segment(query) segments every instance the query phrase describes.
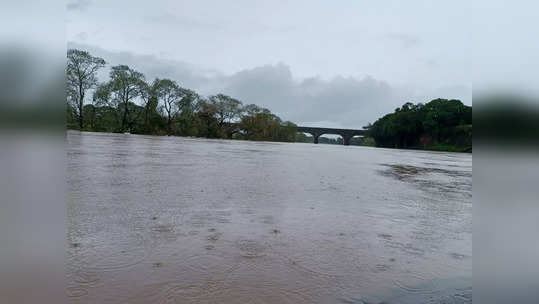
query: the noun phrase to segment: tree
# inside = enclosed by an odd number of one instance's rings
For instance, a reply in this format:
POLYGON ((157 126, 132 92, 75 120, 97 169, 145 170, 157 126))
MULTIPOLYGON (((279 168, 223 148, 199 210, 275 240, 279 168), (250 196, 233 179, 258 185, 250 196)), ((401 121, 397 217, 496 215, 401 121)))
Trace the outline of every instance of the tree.
POLYGON ((215 110, 216 118, 218 122, 221 127, 226 123, 230 123, 239 119, 241 116, 243 110, 242 106, 242 102, 238 100, 223 94, 217 94, 219 95, 210 96, 209 100, 211 104, 215 105, 215 110))
POLYGON ((471 137, 471 133, 462 132, 461 130, 471 130, 471 128, 462 128, 463 125, 471 124, 471 107, 467 107, 458 100, 436 99, 426 104, 420 104, 406 103, 401 107, 396 109, 394 113, 388 114, 378 120, 373 124, 368 126, 368 132, 375 140, 377 146, 388 147, 402 148, 426 146, 431 146, 440 144, 449 145, 463 145, 462 143, 472 142, 467 140, 466 136, 471 137))
POLYGON ((175 82, 169 79, 156 79, 153 85, 162 110, 167 119, 167 134, 172 136, 172 125, 178 114, 183 110, 191 105, 191 101, 196 94, 192 91, 181 87, 175 82))
POLYGON ((239 124, 242 138, 250 140, 273 141, 283 141, 292 142, 297 140, 297 129, 296 125, 290 122, 284 122, 276 115, 272 113, 267 109, 258 107, 258 106, 252 104, 244 106, 244 114, 239 124))
POLYGON ((268 109, 257 106, 259 105, 253 104, 249 104, 244 106, 242 112, 247 115, 250 116, 261 113, 267 114, 271 114, 271 111, 268 109))
POLYGON ((155 116, 157 114, 158 100, 156 84, 158 80, 156 78, 152 84, 149 84, 143 81, 140 85, 140 98, 142 101, 141 107, 142 106, 144 110, 144 115, 143 130, 146 134, 148 132, 152 133, 155 131, 151 121, 153 121, 152 116, 155 116))
POLYGON ((118 65, 111 68, 109 81, 98 84, 95 75, 99 67, 105 65, 103 61, 84 52, 72 50, 68 53, 77 64, 81 62, 79 56, 89 58, 96 63, 96 67, 89 70, 89 74, 81 73, 87 76, 82 91, 75 85, 77 72, 76 66, 72 62, 67 69, 68 76, 66 117, 67 128, 80 128, 84 127, 89 130, 108 132, 121 132, 128 131, 133 133, 161 135, 183 135, 216 138, 230 138, 277 141, 295 141, 297 136, 297 128, 292 122, 285 122, 265 108, 252 104, 243 106, 242 102, 229 96, 220 94, 204 99, 195 92, 179 86, 175 81, 168 79, 155 79, 151 84, 146 82, 143 74, 125 65, 118 65), (88 89, 94 89, 92 104, 84 104, 84 95, 88 89), (78 112, 74 106, 81 108, 78 112))
POLYGON ((66 80, 66 94, 68 99, 71 103, 78 117, 79 127, 82 130, 84 126, 83 111, 85 95, 88 90, 94 88, 97 84, 97 79, 96 74, 99 69, 105 66, 106 62, 101 58, 92 56, 88 52, 74 49, 69 49, 67 53, 66 80))
POLYGON ((218 138, 220 133, 219 128, 216 117, 216 106, 205 99, 201 99, 198 104, 199 109, 194 116, 195 120, 196 136, 203 137, 214 138, 218 138))
POLYGON ((261 112, 263 110, 258 105, 254 104, 248 104, 243 107, 243 111, 246 115, 251 116, 252 116, 261 112))
POLYGON ((183 88, 179 88, 182 93, 182 97, 179 102, 179 113, 177 116, 178 124, 179 122, 178 134, 191 136, 196 134, 196 118, 195 113, 199 111, 201 106, 201 98, 199 94, 192 90, 183 88))
POLYGON ((140 97, 145 87, 145 78, 143 74, 124 65, 113 66, 110 73, 110 81, 107 83, 99 86, 94 95, 94 99, 106 104, 116 107, 121 118, 120 131, 126 131, 126 128, 131 129, 134 121, 133 117, 131 117, 129 113, 134 112, 138 115, 141 111, 135 111, 136 108, 134 102, 138 98, 140 97))

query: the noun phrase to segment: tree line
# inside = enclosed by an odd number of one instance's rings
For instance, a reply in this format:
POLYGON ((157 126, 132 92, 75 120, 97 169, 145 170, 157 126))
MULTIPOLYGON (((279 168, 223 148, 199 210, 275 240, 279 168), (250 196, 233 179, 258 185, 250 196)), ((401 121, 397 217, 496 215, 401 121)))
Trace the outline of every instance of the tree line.
POLYGON ((435 99, 425 104, 420 103, 414 104, 409 102, 398 108, 392 113, 388 114, 377 120, 372 124, 366 127, 369 135, 374 139, 377 147, 402 148, 423 148, 440 150, 459 151, 471 151, 472 147, 472 107, 464 105, 460 100, 435 99))
POLYGON ((174 80, 163 78, 157 78, 152 81, 147 81, 143 73, 137 71, 126 65, 119 65, 111 67, 108 81, 99 83, 97 77, 97 72, 106 66, 106 60, 93 56, 89 52, 70 48, 67 52, 66 79, 67 113, 67 128, 89 131, 108 132, 126 132, 140 134, 191 136, 213 138, 229 138, 272 141, 296 141, 296 125, 291 122, 283 121, 269 110, 253 104, 244 105, 241 101, 226 95, 220 94, 204 97, 193 90, 181 86, 174 80), (90 91, 92 94, 90 103, 86 102, 90 91))
MULTIPOLYGON (((295 123, 282 120, 269 110, 253 104, 244 105, 240 100, 221 94, 205 97, 190 89, 182 87, 174 80, 163 78, 147 81, 143 74, 125 65, 111 66, 108 80, 100 83, 97 78, 98 71, 106 66, 106 61, 85 51, 70 48, 67 52, 66 79, 67 111, 67 128, 87 131, 108 132, 126 132, 138 134, 192 136, 196 137, 295 142, 312 142, 312 138, 302 133, 298 133, 295 123)), ((465 105, 459 100, 435 99, 425 104, 408 103, 368 125, 366 138, 353 138, 350 144, 395 148, 421 148, 460 151, 472 150, 472 108, 465 105)), ((320 143, 342 144, 342 138, 332 139, 320 137, 320 143)))

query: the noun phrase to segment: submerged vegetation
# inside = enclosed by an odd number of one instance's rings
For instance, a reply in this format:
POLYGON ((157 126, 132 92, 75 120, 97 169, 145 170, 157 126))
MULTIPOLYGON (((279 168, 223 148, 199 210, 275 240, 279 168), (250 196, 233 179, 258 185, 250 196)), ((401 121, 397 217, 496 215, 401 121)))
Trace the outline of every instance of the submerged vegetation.
MULTIPOLYGON (((131 133, 138 134, 187 136, 265 141, 304 142, 312 142, 313 138, 298 132, 295 123, 283 121, 269 110, 253 104, 244 105, 241 101, 229 96, 221 94, 205 97, 190 89, 182 87, 174 80, 157 78, 151 81, 146 80, 145 75, 123 64, 111 67, 108 81, 99 84, 96 74, 107 64, 104 59, 93 56, 85 51, 70 49, 67 53, 66 80, 67 109, 66 128, 85 131, 131 133), (91 93, 91 103, 85 102, 91 93)), ((367 127, 367 137, 351 139, 350 145, 374 146, 396 148, 416 148, 449 151, 471 151, 472 123, 472 109, 457 100, 436 99, 426 104, 416 104, 408 103, 379 119, 367 127)), ((320 143, 335 144, 342 144, 343 138, 328 138, 320 137, 320 143)))

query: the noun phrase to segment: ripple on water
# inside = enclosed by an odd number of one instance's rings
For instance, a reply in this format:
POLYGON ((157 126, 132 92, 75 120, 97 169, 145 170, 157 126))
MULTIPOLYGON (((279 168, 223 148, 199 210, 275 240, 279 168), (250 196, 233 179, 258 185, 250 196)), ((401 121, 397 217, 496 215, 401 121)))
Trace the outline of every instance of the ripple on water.
POLYGON ((246 258, 255 258, 264 256, 267 254, 265 253, 267 246, 255 240, 243 239, 236 242, 236 246, 240 251, 241 256, 242 256, 246 258))
POLYGON ((194 255, 186 258, 184 262, 190 270, 196 273, 201 274, 214 275, 219 274, 223 274, 228 273, 234 270, 237 265, 231 259, 227 259, 221 256, 213 254, 201 254, 199 255, 194 255))
POLYGON ((345 248, 338 248, 330 246, 323 247, 321 246, 312 246, 310 251, 301 251, 299 255, 297 252, 285 254, 278 254, 288 261, 290 267, 309 273, 316 276, 321 276, 329 278, 342 278, 348 276, 355 276, 361 271, 364 265, 361 260, 361 256, 345 248))
POLYGON ((165 292, 164 296, 161 303, 200 303, 204 298, 208 298, 208 294, 209 294, 217 288, 215 284, 209 283, 199 285, 195 284, 181 284, 169 287, 165 292))
POLYGON ((96 286, 101 280, 97 275, 96 273, 82 270, 79 270, 74 273, 73 277, 73 281, 79 284, 84 285, 92 286, 96 286))
POLYGON ((151 227, 152 235, 153 239, 164 240, 169 241, 169 242, 177 240, 178 236, 182 235, 180 234, 182 233, 177 232, 174 224, 157 224, 151 227))
POLYGON ((84 271, 88 271, 92 273, 114 271, 121 269, 126 268, 142 263, 149 255, 150 249, 145 246, 140 245, 136 246, 126 247, 121 246, 117 247, 111 246, 106 246, 95 249, 85 253, 83 264, 84 264, 84 271))
POLYGON ((399 278, 393 280, 394 285, 398 287, 401 290, 407 293, 416 293, 427 294, 434 293, 438 291, 438 287, 433 280, 427 280, 423 275, 417 274, 408 274, 400 276, 399 278))
POLYGON ((217 291, 211 294, 211 298, 220 303, 248 303, 252 304, 283 303, 297 304, 304 303, 313 303, 317 301, 301 290, 290 289, 285 287, 280 284, 271 284, 267 283, 263 285, 259 285, 249 284, 249 281, 236 284, 228 284, 227 287, 217 291))
POLYGON ((390 270, 391 266, 386 264, 377 264, 373 267, 372 268, 372 272, 377 273, 384 272, 390 270))
POLYGON ((88 292, 87 288, 79 286, 71 286, 67 288, 67 296, 70 298, 79 298, 84 296, 88 294, 88 292))
POLYGON ((152 231, 160 233, 170 233, 174 231, 174 226, 169 224, 158 224, 152 227, 152 231))
POLYGON ((467 255, 453 252, 454 253, 450 253, 450 256, 454 259, 459 260, 463 260, 468 258, 468 256, 467 255))
POLYGON ((173 303, 205 303, 210 297, 209 295, 222 287, 218 282, 210 280, 206 280, 200 283, 194 282, 189 283, 170 281, 142 286, 131 298, 121 303, 125 304, 142 303, 170 304, 173 303))
MULTIPOLYGON (((342 298, 344 303, 362 303, 371 292, 381 296, 393 292, 419 300, 404 303, 436 302, 436 290, 442 290, 445 285, 424 280, 469 272, 471 229, 471 199, 463 194, 471 195, 471 158, 466 158, 462 168, 444 166, 445 157, 422 153, 364 149, 348 149, 281 144, 261 144, 260 149, 267 152, 268 162, 261 163, 247 148, 257 144, 248 142, 190 140, 179 138, 103 135, 72 133, 71 138, 84 136, 86 140, 69 143, 71 149, 84 151, 84 155, 70 155, 70 202, 68 280, 66 292, 72 302, 87 302, 91 299, 108 299, 118 303, 334 303, 342 298), (121 157, 112 153, 118 146, 127 149, 127 138, 130 152, 121 157), (112 157, 121 170, 102 170, 112 157), (433 156, 432 164, 418 164, 417 158, 423 155, 433 156), (464 196, 445 197, 445 193, 460 193, 464 196), (427 269, 439 270, 440 274, 426 273, 427 269), (376 163, 401 164, 380 166, 376 163), (381 168, 383 176, 376 174, 381 168)), ((471 290, 457 290, 451 297, 470 298, 471 290)))

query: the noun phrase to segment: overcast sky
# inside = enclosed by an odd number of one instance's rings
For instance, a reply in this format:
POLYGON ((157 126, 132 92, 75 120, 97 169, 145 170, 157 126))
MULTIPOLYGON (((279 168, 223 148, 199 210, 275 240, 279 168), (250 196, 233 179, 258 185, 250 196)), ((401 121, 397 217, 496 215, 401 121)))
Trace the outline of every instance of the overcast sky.
POLYGON ((425 102, 437 97, 461 99, 465 104, 471 104, 472 78, 470 48, 470 17, 468 1, 370 1, 348 0, 333 1, 247 0, 222 1, 214 0, 171 1, 95 0, 70 0, 67 6, 67 46, 88 50, 93 54, 104 58, 110 65, 126 64, 146 74, 147 78, 168 77, 203 94, 225 93, 248 103, 255 103, 268 108, 283 118, 304 125, 359 128, 408 101, 425 102))

